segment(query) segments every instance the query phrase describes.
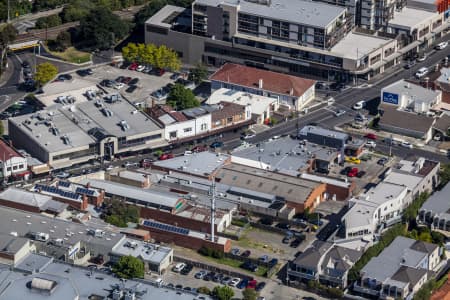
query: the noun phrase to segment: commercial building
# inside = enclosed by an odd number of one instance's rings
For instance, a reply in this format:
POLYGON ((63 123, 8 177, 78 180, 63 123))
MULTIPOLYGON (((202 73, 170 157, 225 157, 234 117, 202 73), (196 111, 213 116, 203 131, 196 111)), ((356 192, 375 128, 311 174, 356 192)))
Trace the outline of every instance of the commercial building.
MULTIPOLYGON (((172 289, 164 287, 152 281, 136 281, 131 279, 125 280, 99 271, 57 262, 47 257, 35 254, 31 254, 13 268, 9 266, 0 266, 0 275, 3 281, 0 291, 0 298, 15 300, 19 299, 40 300, 42 299, 51 300, 106 299, 123 299, 130 300, 137 299, 146 300, 155 299, 178 300, 191 300, 197 297, 197 294, 189 291, 172 289)), ((201 296, 207 300, 211 299, 208 295, 201 296)))
POLYGON ((190 249, 196 250, 196 251, 204 247, 225 252, 229 252, 231 249, 231 242, 229 239, 215 235, 214 241, 211 240, 211 235, 207 233, 204 233, 178 226, 171 225, 151 220, 143 220, 139 227, 149 231, 152 238, 158 242, 173 243, 176 245, 190 249))
POLYGON ((342 247, 332 243, 316 240, 302 253, 289 263, 287 272, 289 281, 308 281, 312 280, 319 281, 323 284, 338 287, 344 290, 347 286, 347 279, 349 271, 362 255, 362 251, 359 251, 342 247))
POLYGON ((422 140, 422 141, 426 143, 432 139, 433 131, 433 126, 436 121, 434 117, 421 114, 416 114, 418 113, 399 110, 395 106, 383 104, 380 107, 381 117, 378 124, 380 129, 389 132, 422 140))
POLYGON ((366 237, 372 238, 380 229, 401 221, 402 211, 408 206, 412 200, 407 188, 404 186, 382 182, 375 187, 363 194, 349 200, 349 209, 342 218, 345 234, 345 238, 366 237))
POLYGON ((263 96, 278 99, 278 103, 286 107, 290 110, 300 111, 308 102, 315 98, 315 81, 295 76, 279 73, 231 63, 225 63, 220 69, 210 76, 212 91, 216 91, 222 88, 226 88, 236 91, 246 92, 250 94, 263 96))
POLYGON ((57 101, 62 104, 56 104, 42 111, 9 119, 10 138, 17 147, 24 148, 28 153, 49 165, 54 169, 62 168, 96 159, 113 157, 118 154, 131 151, 132 152, 167 145, 163 138, 163 130, 150 117, 138 110, 129 102, 117 94, 105 95, 104 98, 90 101, 80 98, 66 101, 64 97, 57 101))
POLYGON ((220 66, 227 62, 231 62, 264 69, 297 75, 307 75, 325 78, 329 80, 352 81, 358 77, 368 79, 377 74, 383 73, 386 68, 396 65, 401 62, 401 54, 397 53, 398 45, 394 37, 383 37, 362 33, 352 34, 347 41, 343 41, 353 28, 353 17, 345 7, 316 2, 300 1, 293 3, 284 0, 272 1, 229 1, 203 0, 194 2, 191 10, 167 5, 148 20, 145 26, 145 43, 164 44, 182 54, 183 62, 192 64, 201 61, 209 65, 220 66), (356 52, 354 45, 360 45, 361 49, 356 52))
POLYGON ((366 266, 360 271, 361 279, 355 283, 353 289, 357 292, 372 297, 386 298, 388 297, 404 299, 411 299, 418 290, 430 279, 431 271, 435 271, 440 262, 440 251, 438 246, 430 243, 415 240, 399 236, 376 257, 372 258, 366 266))
POLYGON ((442 92, 430 90, 418 85, 409 82, 402 79, 381 89, 381 98, 384 105, 391 105, 401 110, 412 111, 418 113, 426 113, 442 102, 442 92))
POLYGON ((0 261, 3 263, 15 265, 19 262, 23 260, 23 258, 27 256, 31 251, 35 250, 34 245, 30 241, 30 240, 26 238, 13 236, 9 234, 0 234, 0 261))
POLYGON ((2 140, 0 140, 0 159, 2 176, 6 181, 10 177, 17 178, 21 178, 28 179, 30 173, 28 170, 28 166, 27 159, 2 140))
POLYGON ((122 240, 112 248, 110 255, 110 260, 114 262, 118 261, 123 256, 132 256, 141 259, 144 263, 146 272, 150 271, 158 274, 162 274, 166 272, 173 261, 173 249, 171 248, 138 240, 126 238, 122 240))
POLYGON ((304 172, 317 171, 327 173, 331 167, 337 163, 339 154, 335 148, 324 147, 311 143, 302 141, 300 144, 298 139, 293 139, 290 137, 283 137, 283 138, 262 142, 257 145, 247 147, 233 151, 231 155, 231 161, 234 163, 290 175, 297 176, 304 172))
POLYGON ((14 187, 10 187, 0 193, 0 205, 26 211, 38 213, 44 212, 52 214, 57 215, 61 213, 66 209, 68 205, 54 200, 49 196, 16 188, 14 187))
POLYGON ((450 186, 449 182, 442 190, 438 191, 431 195, 429 199, 423 204, 419 211, 418 220, 419 222, 430 225, 432 229, 445 231, 450 233, 450 202, 449 200, 450 186))
POLYGON ((206 102, 206 103, 211 104, 216 104, 221 102, 225 102, 236 103, 241 105, 245 105, 250 107, 252 115, 252 118, 256 124, 262 124, 268 121, 274 114, 279 108, 279 102, 278 98, 267 97, 260 95, 256 95, 245 92, 227 89, 225 88, 220 88, 212 93, 206 102))
POLYGON ((236 164, 232 164, 222 167, 215 177, 219 183, 231 186, 228 193, 240 196, 248 196, 249 190, 251 194, 255 192, 261 193, 261 200, 266 201, 273 202, 273 198, 286 204, 294 213, 300 213, 307 209, 312 210, 329 196, 326 192, 326 184, 315 182, 309 180, 250 167, 236 164))

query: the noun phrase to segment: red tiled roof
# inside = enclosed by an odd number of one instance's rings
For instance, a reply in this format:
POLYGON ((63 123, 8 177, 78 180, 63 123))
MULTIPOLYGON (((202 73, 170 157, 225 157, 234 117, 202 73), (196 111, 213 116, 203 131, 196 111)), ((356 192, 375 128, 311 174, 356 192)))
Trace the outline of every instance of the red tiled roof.
POLYGON ((7 160, 11 157, 22 157, 22 155, 21 155, 13 149, 6 143, 2 140, 0 140, 0 161, 7 160))
POLYGON ((450 300, 450 275, 448 275, 448 279, 444 285, 433 293, 431 296, 430 300, 450 300))
POLYGON ((183 113, 175 111, 171 111, 169 114, 178 122, 180 122, 187 121, 188 119, 183 113))
POLYGON ((220 108, 216 110, 211 113, 211 118, 212 122, 225 119, 229 117, 233 117, 240 114, 245 112, 245 106, 239 104, 228 102, 220 102, 219 104, 220 108))
POLYGON ((307 79, 295 76, 259 69, 231 63, 227 63, 211 76, 209 79, 223 82, 227 82, 238 85, 247 87, 258 88, 260 79, 263 79, 263 89, 269 91, 280 94, 291 95, 291 90, 294 96, 299 97, 303 95, 305 91, 315 84, 314 80, 307 79))

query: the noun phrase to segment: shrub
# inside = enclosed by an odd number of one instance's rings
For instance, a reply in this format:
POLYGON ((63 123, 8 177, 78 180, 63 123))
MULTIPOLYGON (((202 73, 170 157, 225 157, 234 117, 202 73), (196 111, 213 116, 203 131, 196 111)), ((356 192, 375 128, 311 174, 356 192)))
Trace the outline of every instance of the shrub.
POLYGON ((207 287, 203 286, 201 288, 200 286, 197 290, 197 292, 202 294, 209 295, 211 294, 211 290, 207 287))

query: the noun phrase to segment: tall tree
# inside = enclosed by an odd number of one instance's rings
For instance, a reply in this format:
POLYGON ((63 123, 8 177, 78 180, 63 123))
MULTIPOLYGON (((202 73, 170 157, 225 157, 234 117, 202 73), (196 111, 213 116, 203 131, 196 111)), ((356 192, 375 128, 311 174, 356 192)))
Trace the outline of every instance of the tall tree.
POLYGON ((181 62, 177 54, 174 50, 169 48, 164 45, 159 46, 159 47, 153 44, 141 44, 129 43, 128 45, 122 48, 122 56, 128 61, 139 62, 147 65, 151 65, 156 68, 163 69, 167 69, 175 71, 180 69, 181 65, 181 62))
POLYGON ((104 49, 109 49, 114 45, 116 40, 120 40, 128 33, 129 29, 128 24, 115 15, 108 9, 104 7, 99 7, 94 9, 85 17, 80 22, 80 33, 79 40, 82 45, 88 48, 106 50, 104 49))
POLYGON ((58 68, 54 65, 48 62, 47 62, 37 65, 36 68, 35 81, 41 86, 53 79, 57 74, 58 72, 58 68))
POLYGON ((243 298, 243 300, 256 300, 258 296, 258 293, 253 289, 247 288, 242 292, 243 298))
POLYGON ((205 65, 200 63, 198 63, 195 68, 191 71, 190 76, 190 80, 194 81, 196 84, 200 84, 203 80, 207 79, 208 75, 208 71, 205 65))
POLYGON ((234 295, 234 291, 228 286, 216 286, 213 290, 212 294, 219 300, 230 300, 234 295))
POLYGON ((195 96, 191 90, 184 87, 183 85, 179 84, 175 84, 172 88, 167 99, 167 103, 175 109, 177 110, 181 110, 189 108, 196 107, 200 105, 199 101, 195 98, 195 96))
POLYGON ((137 258, 130 255, 128 256, 122 256, 119 260, 118 262, 113 269, 113 270, 119 277, 128 279, 131 278, 143 278, 144 276, 145 271, 144 262, 137 258))
POLYGON ((2 25, 0 23, 0 75, 3 71, 3 68, 9 44, 13 42, 16 37, 17 33, 16 29, 10 24, 2 25))

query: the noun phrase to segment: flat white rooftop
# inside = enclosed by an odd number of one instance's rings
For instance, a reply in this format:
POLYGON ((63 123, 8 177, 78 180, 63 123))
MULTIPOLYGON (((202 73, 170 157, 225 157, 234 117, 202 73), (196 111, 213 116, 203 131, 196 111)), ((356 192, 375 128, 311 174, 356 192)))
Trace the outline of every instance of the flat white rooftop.
POLYGON ((359 59, 367 55, 391 41, 391 39, 389 39, 378 37, 361 34, 350 32, 340 41, 331 49, 331 52, 336 53, 341 55, 345 58, 352 59, 359 59))
POLYGON ((427 22, 430 19, 437 16, 438 13, 426 11, 421 9, 417 9, 408 7, 404 7, 400 12, 394 12, 394 18, 389 21, 389 25, 396 27, 411 28, 416 28, 419 24, 427 22))
POLYGON ((270 106, 271 105, 278 102, 278 100, 274 98, 258 95, 248 93, 224 88, 222 88, 212 93, 207 102, 209 104, 217 104, 223 101, 228 102, 234 103, 242 105, 250 105, 252 113, 255 114, 260 115, 267 111, 270 106))

